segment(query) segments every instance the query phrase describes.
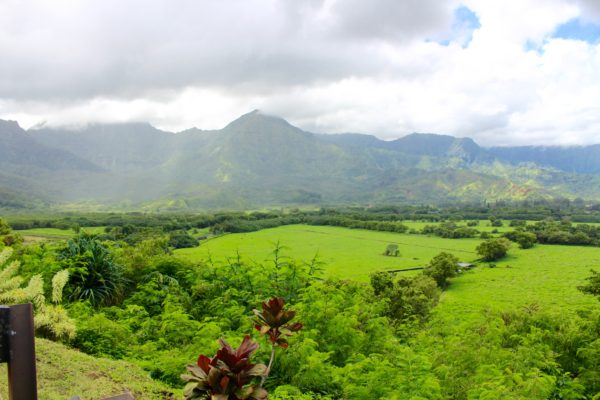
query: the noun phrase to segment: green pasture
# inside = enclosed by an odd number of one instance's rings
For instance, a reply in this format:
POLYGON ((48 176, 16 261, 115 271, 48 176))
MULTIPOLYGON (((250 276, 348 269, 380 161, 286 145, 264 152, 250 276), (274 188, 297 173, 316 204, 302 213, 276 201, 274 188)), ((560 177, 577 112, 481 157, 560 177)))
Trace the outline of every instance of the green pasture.
POLYGON ((327 276, 367 280, 371 272, 375 271, 422 267, 441 251, 447 251, 454 254, 463 261, 469 262, 476 259, 475 248, 480 241, 476 239, 445 239, 433 237, 332 227, 300 225, 290 225, 248 233, 229 234, 202 242, 200 247, 176 250, 174 254, 194 261, 205 260, 210 255, 215 262, 226 262, 227 258, 233 258, 238 250, 243 259, 249 262, 263 262, 272 258, 271 254, 277 242, 286 247, 284 254, 296 260, 308 261, 318 252, 320 259, 326 263, 325 268, 327 276), (388 244, 398 244, 400 257, 390 257, 382 255, 388 244))
POLYGON ((443 293, 441 303, 435 310, 439 316, 459 322, 468 314, 474 315, 480 311, 492 309, 513 309, 533 305, 541 309, 565 312, 569 312, 581 306, 597 304, 597 300, 578 291, 577 286, 582 285, 590 274, 590 269, 600 269, 600 248, 596 247, 545 245, 537 245, 533 248, 525 250, 520 249, 514 244, 507 257, 495 263, 495 267, 491 268, 484 263, 454 279, 448 290, 443 293))
MULTIPOLYGON (((377 271, 421 267, 442 250, 455 254, 461 261, 469 262, 478 259, 474 249, 482 241, 478 239, 446 239, 430 236, 391 233, 333 227, 298 225, 291 225, 248 233, 230 234, 208 240, 195 248, 175 250, 176 255, 195 261, 206 260, 210 255, 215 262, 225 262, 239 251, 243 259, 249 262, 263 262, 272 258, 271 253, 277 241, 286 247, 284 254, 298 260, 309 260, 318 252, 321 260, 325 262, 326 275, 346 279, 367 280, 371 272, 377 271), (393 243, 399 245, 400 257, 388 257, 383 255, 386 246, 393 243)), ((443 295, 443 300, 437 310, 441 315, 459 320, 464 317, 464 313, 471 314, 490 308, 504 309, 536 304, 543 308, 572 309, 579 305, 594 304, 596 300, 579 292, 576 287, 582 284, 592 268, 600 269, 600 248, 579 246, 537 245, 533 249, 522 250, 514 243, 507 257, 495 263, 493 269, 486 263, 479 263, 473 270, 465 272, 453 279, 452 285, 443 295)))
MULTIPOLYGON (((67 240, 77 235, 72 229, 44 228, 34 228, 32 229, 20 230, 14 231, 22 235, 25 239, 29 238, 35 240, 35 239, 60 240, 67 240)), ((84 232, 92 234, 99 234, 104 232, 104 227, 100 226, 101 227, 82 227, 80 232, 84 232)))

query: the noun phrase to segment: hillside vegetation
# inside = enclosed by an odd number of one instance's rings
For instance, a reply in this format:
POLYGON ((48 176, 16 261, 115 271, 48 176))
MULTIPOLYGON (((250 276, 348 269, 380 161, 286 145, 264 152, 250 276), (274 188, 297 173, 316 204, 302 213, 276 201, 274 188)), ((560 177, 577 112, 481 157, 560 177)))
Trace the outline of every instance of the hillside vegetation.
MULTIPOLYGON (((481 399, 595 399, 600 391, 600 312, 593 270, 600 262, 600 226, 574 223, 567 219, 531 221, 498 217, 543 214, 545 209, 498 210, 486 220, 456 218, 485 210, 412 208, 392 209, 326 209, 311 211, 163 215, 119 214, 55 217, 14 216, 17 225, 43 235, 45 230, 72 225, 81 232, 62 230, 63 238, 49 237, 44 241, 27 243, 4 222, 0 223, 0 246, 9 247, 0 263, 2 276, 11 276, 11 292, 30 297, 35 304, 40 350, 53 353, 40 363, 41 379, 40 398, 69 397, 74 388, 94 399, 127 389, 150 398, 181 397, 187 364, 185 399, 201 398, 207 392, 228 394, 223 399, 263 398, 267 391, 271 400, 394 399, 464 400, 481 399), (75 329, 60 336, 49 315, 52 310, 75 329), (427 216, 428 221, 400 221, 403 214, 427 216), (80 224, 106 227, 87 234, 80 224), (59 340, 78 352, 41 338, 59 340), (389 271, 417 266, 421 269, 404 272, 389 271), (102 388, 88 389, 95 380, 102 388)), ((553 212, 594 219, 594 209, 559 208, 553 212)))
POLYGON ((575 148, 483 148, 470 139, 430 134, 413 134, 391 141, 380 140, 373 136, 356 134, 321 135, 303 131, 280 118, 253 111, 235 120, 220 130, 206 131, 193 128, 176 134, 159 130, 147 124, 98 124, 75 130, 52 128, 24 131, 13 121, 0 121, 0 207, 15 209, 43 209, 51 206, 55 209, 104 210, 112 209, 165 211, 199 209, 249 209, 265 206, 290 205, 418 203, 471 202, 561 198, 600 201, 599 146, 575 148))
MULTIPOLYGON (((77 395, 83 400, 98 400, 128 392, 134 395, 136 399, 173 399, 182 397, 180 392, 150 378, 149 374, 137 366, 127 362, 94 357, 39 337, 36 341, 36 361, 39 398, 46 400, 65 400, 77 395)), ((0 398, 8 399, 6 363, 0 367, 0 398)))

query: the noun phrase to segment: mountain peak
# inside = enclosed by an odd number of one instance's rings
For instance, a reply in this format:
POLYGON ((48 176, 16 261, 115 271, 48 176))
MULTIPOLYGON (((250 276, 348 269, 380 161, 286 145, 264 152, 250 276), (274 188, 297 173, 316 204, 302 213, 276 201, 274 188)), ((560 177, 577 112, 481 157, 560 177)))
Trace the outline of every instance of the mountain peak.
POLYGON ((9 120, 4 120, 0 119, 0 131, 5 132, 14 133, 19 132, 23 132, 23 130, 20 126, 17 121, 9 120))
POLYGON ((292 127, 287 121, 280 117, 268 114, 265 113, 257 109, 252 111, 241 116, 227 125, 224 129, 233 128, 246 128, 254 126, 279 126, 292 127))

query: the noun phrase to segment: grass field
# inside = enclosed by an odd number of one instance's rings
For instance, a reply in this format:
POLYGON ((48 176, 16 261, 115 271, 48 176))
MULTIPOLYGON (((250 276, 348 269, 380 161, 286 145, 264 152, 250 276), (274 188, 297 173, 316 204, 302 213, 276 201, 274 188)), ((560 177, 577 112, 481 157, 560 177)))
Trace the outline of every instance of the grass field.
POLYGON ((418 235, 401 234, 360 230, 353 230, 345 228, 301 225, 291 225, 248 233, 230 234, 209 240, 194 248, 176 250, 175 254, 191 260, 205 260, 210 254, 215 261, 225 261, 239 251, 243 258, 248 261, 261 262, 270 259, 270 255, 277 241, 288 248, 284 253, 294 259, 308 261, 318 252, 321 260, 325 262, 328 276, 366 280, 371 272, 376 271, 421 267, 428 264, 429 260, 442 251, 452 252, 463 261, 472 261, 476 259, 475 248, 480 241, 475 239, 454 240, 418 235), (383 255, 387 245, 394 243, 399 245, 400 257, 388 257, 383 255))
POLYGON ((497 267, 491 268, 484 264, 454 279, 448 290, 443 293, 442 301, 436 309, 437 314, 458 321, 465 319, 465 314, 472 314, 489 309, 512 309, 535 304, 544 310, 571 312, 580 306, 597 305, 598 301, 591 296, 583 294, 576 289, 590 274, 590 269, 600 267, 600 248, 594 247, 543 245, 536 245, 533 249, 522 250, 513 245, 506 258, 495 263, 497 267))
MULTIPOLYGON (((208 240, 196 248, 176 250, 177 255, 192 260, 207 259, 209 252, 214 260, 223 261, 239 252, 246 261, 261 262, 270 258, 270 254, 277 241, 288 247, 286 254, 295 259, 308 260, 317 252, 325 263, 326 274, 334 277, 355 279, 365 281, 373 271, 409 268, 426 265, 430 259, 442 251, 452 252, 462 261, 473 261, 479 257, 474 253, 480 239, 446 239, 421 235, 400 234, 332 227, 297 225, 291 225, 251 233, 231 234, 208 240), (400 257, 387 257, 382 254, 389 242, 399 244, 400 257)), ((484 263, 454 279, 452 285, 443 295, 443 300, 438 309, 443 315, 453 315, 460 319, 462 314, 489 308, 518 307, 535 303, 543 307, 571 309, 577 305, 594 304, 595 300, 590 296, 583 295, 576 289, 590 273, 591 268, 600 269, 600 248, 576 246, 540 245, 524 251, 513 245, 507 257, 495 263, 497 267, 491 268, 484 263)))
MULTIPOLYGON (((69 229, 64 230, 55 228, 32 228, 34 229, 20 230, 15 231, 23 236, 26 241, 55 240, 67 240, 77 235, 73 230, 69 229)), ((104 227, 100 226, 101 227, 85 227, 81 228, 81 232, 95 234, 104 233, 104 227)))

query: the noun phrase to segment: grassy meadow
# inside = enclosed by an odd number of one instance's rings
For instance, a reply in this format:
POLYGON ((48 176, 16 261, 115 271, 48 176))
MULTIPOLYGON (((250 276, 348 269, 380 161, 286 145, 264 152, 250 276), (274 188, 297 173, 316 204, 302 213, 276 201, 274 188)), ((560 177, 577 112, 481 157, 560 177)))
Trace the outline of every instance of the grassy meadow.
POLYGON ((534 304, 545 310, 554 311, 569 312, 577 307, 598 304, 595 299, 578 291, 577 286, 581 285, 590 274, 590 269, 600 267, 600 249, 593 247, 546 245, 537 245, 531 249, 523 250, 513 244, 507 257, 494 263, 496 267, 490 268, 487 264, 483 263, 453 279, 451 286, 443 293, 441 303, 436 309, 436 314, 459 320, 469 314, 492 309, 498 310, 518 308, 534 304))
POLYGON ((210 256, 216 262, 225 262, 239 253, 246 261, 263 262, 272 258, 272 252, 277 242, 286 247, 284 251, 285 255, 297 260, 309 261, 318 252, 319 257, 325 264, 326 276, 367 281, 370 273, 376 271, 423 267, 436 255, 442 251, 453 253, 462 261, 469 262, 478 258, 475 252, 479 239, 456 240, 418 235, 401 234, 324 226, 290 225, 249 233, 229 234, 204 241, 199 247, 175 250, 176 255, 191 260, 205 260, 210 256), (400 257, 390 257, 382 255, 388 244, 398 244, 400 257))
MULTIPOLYGON (((75 231, 71 229, 45 228, 32 228, 34 229, 17 230, 16 232, 20 234, 27 242, 50 240, 67 240, 77 235, 75 231)), ((81 228, 81 232, 84 232, 92 234, 99 234, 104 232, 104 226, 100 226, 98 227, 85 227, 81 228)))
MULTIPOLYGON (((210 256, 216 262, 225 262, 239 252, 243 259, 250 262, 263 262, 272 258, 272 252, 277 241, 286 247, 283 254, 295 259, 309 261, 317 252, 324 263, 325 275, 339 278, 367 281, 371 272, 419 267, 426 265, 434 256, 443 251, 456 255, 461 261, 470 262, 479 259, 475 250, 481 239, 446 239, 432 236, 391 233, 323 226, 291 225, 248 233, 230 234, 207 240, 198 247, 176 250, 175 255, 194 261, 205 260, 210 256), (383 256, 387 244, 398 244, 400 252, 400 257, 383 256)), ((592 269, 600 267, 600 249, 596 247, 553 245, 536 245, 533 249, 522 250, 514 243, 507 257, 495 262, 493 269, 486 263, 479 263, 477 267, 455 278, 449 289, 444 292, 438 313, 453 316, 459 319, 466 314, 490 308, 501 308, 519 307, 535 303, 545 308, 570 309, 580 305, 594 304, 594 299, 579 292, 576 287, 581 285, 592 269)), ((413 274, 419 271, 409 271, 401 274, 413 274)))

